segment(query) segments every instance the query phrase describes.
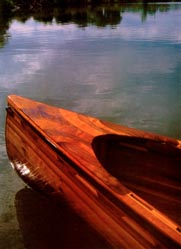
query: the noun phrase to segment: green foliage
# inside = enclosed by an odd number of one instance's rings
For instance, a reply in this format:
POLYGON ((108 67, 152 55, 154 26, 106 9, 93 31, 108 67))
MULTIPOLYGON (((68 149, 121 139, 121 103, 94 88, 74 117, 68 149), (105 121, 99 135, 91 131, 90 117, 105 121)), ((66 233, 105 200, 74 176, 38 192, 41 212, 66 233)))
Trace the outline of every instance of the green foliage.
POLYGON ((99 27, 104 27, 108 25, 114 27, 122 21, 122 17, 121 13, 128 9, 133 12, 139 12, 143 22, 146 20, 148 14, 152 15, 158 11, 168 11, 171 5, 162 4, 160 0, 158 1, 161 3, 153 4, 147 4, 146 0, 138 3, 137 5, 136 0, 127 2, 124 0, 115 0, 0 0, 0 47, 3 47, 8 40, 9 36, 7 31, 12 20, 15 19, 24 22, 32 17, 36 20, 46 23, 50 23, 54 20, 58 23, 74 23, 79 26, 84 27, 88 25, 95 25, 99 27))
MULTIPOLYGON (((94 4, 94 5, 102 3, 109 4, 115 4, 115 3, 119 4, 123 3, 127 4, 132 3, 146 3, 150 1, 146 0, 128 0, 130 1, 123 0, 119 1, 121 0, 0 0, 0 8, 5 7, 3 6, 9 7, 13 9, 29 9, 49 7, 66 6, 71 4, 72 5, 78 5, 83 4, 85 5, 94 4)), ((178 0, 176 0, 169 0, 169 2, 174 2, 178 0)), ((162 1, 166 2, 166 0, 159 0, 159 2, 163 2, 162 1)), ((158 2, 153 0, 152 2, 158 2)))

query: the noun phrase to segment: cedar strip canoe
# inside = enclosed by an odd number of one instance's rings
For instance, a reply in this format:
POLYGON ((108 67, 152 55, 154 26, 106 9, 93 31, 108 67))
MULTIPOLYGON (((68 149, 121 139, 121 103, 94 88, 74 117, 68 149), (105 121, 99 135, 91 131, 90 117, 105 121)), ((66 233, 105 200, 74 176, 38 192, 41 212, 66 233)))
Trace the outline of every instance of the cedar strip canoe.
POLYGON ((181 141, 166 137, 114 124, 94 118, 34 101, 29 99, 14 95, 9 95, 8 102, 6 124, 6 140, 7 152, 12 165, 23 180, 31 187, 57 200, 63 196, 70 202, 77 212, 82 215, 113 248, 180 248, 181 242, 181 166, 181 141))

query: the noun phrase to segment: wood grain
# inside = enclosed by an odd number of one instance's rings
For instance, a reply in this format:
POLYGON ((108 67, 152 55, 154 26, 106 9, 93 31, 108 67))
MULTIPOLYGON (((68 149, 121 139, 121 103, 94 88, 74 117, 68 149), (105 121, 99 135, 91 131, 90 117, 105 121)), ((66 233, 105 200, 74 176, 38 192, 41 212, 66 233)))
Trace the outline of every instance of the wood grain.
POLYGON ((19 96, 11 95, 8 99, 8 104, 6 124, 6 142, 8 155, 17 172, 27 184, 57 200, 63 195, 69 200, 71 204, 110 244, 114 248, 180 248, 181 242, 181 231, 180 224, 181 220, 179 211, 181 207, 181 188, 180 184, 181 176, 181 141, 121 126, 73 112, 39 103, 19 96))

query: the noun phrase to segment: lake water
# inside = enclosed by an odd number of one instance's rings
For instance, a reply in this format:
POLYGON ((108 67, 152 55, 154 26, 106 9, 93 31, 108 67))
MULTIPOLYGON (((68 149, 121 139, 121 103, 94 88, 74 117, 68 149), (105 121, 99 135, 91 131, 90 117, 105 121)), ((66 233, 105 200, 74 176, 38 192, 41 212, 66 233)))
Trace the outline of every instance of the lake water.
MULTIPOLYGON (((65 8, 26 15, 17 14, 13 17, 1 16, 0 35, 0 249, 15 249, 28 248, 32 249, 61 248, 52 243, 51 239, 56 240, 65 248, 107 248, 103 241, 80 219, 67 210, 67 220, 73 217, 69 227, 65 219, 62 224, 62 217, 55 209, 53 218, 51 212, 52 208, 48 202, 29 189, 24 189, 24 184, 16 175, 9 165, 6 153, 4 138, 5 112, 7 94, 17 94, 53 105, 59 106, 83 113, 129 126, 181 139, 181 2, 174 3, 133 4, 109 6, 105 5, 76 8, 65 8), (51 221, 52 228, 47 227, 42 234, 42 221, 46 222, 44 226, 51 221), (54 227, 52 220, 56 222, 58 227, 54 227), (66 239, 67 234, 73 234, 70 238, 66 239), (55 232, 59 227, 59 233, 55 232), (81 230, 85 231, 83 236, 81 230)), ((62 212, 69 209, 63 205, 62 212)))

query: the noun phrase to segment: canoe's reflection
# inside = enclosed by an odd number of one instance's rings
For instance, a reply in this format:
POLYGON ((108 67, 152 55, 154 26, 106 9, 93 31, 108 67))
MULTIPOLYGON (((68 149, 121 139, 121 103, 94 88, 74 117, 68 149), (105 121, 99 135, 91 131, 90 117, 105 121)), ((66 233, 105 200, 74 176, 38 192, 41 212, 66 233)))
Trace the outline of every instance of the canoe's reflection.
POLYGON ((60 249, 67 248, 86 249, 109 248, 107 244, 103 240, 82 218, 78 216, 68 204, 62 199, 58 206, 53 203, 48 199, 32 190, 28 188, 24 188, 17 193, 15 200, 18 221, 23 237, 25 248, 30 249, 60 249))

